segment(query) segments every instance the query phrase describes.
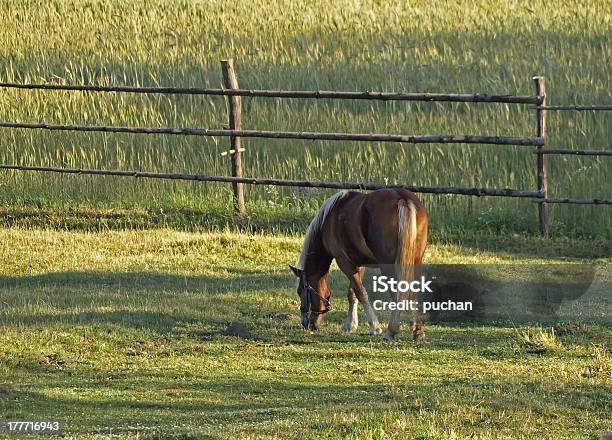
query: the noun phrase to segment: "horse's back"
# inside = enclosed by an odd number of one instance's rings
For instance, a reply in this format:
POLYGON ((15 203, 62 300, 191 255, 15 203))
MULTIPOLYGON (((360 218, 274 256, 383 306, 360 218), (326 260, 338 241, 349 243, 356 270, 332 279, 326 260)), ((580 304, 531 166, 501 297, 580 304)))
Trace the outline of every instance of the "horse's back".
POLYGON ((396 255, 398 239, 399 223, 398 203, 403 200, 414 204, 420 224, 427 221, 425 211, 419 199, 411 192, 404 189, 386 188, 367 193, 349 191, 339 200, 334 208, 325 228, 325 242, 330 254, 336 258, 340 257, 348 258, 357 265, 376 264, 394 264, 396 255))
POLYGON ((367 194, 364 206, 368 214, 367 231, 367 243, 377 257, 378 263, 387 264, 395 263, 397 253, 398 237, 400 229, 399 207, 402 201, 413 205, 416 213, 417 229, 424 233, 425 237, 416 237, 420 247, 424 246, 426 239, 426 229, 427 217, 424 207, 416 195, 410 191, 402 188, 386 188, 367 194), (426 226, 423 232, 423 225, 426 226))

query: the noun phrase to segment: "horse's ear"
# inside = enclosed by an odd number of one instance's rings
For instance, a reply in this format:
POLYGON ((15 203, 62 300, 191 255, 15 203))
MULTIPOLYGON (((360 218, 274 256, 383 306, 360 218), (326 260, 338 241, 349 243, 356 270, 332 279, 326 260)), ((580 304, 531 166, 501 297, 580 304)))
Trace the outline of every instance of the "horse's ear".
POLYGON ((301 270, 290 265, 289 266, 289 267, 297 278, 300 278, 302 274, 302 270, 301 270))

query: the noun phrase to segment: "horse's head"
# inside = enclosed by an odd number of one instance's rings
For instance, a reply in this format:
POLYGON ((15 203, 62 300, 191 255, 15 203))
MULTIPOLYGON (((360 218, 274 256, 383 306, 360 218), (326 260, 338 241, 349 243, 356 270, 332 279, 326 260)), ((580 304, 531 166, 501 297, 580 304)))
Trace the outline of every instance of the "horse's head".
POLYGON ((294 274, 298 278, 297 289, 297 293, 300 298, 300 305, 301 321, 304 328, 308 330, 317 330, 322 322, 325 314, 331 309, 330 299, 331 293, 327 285, 326 276, 320 277, 316 280, 308 276, 304 270, 289 266, 294 274))

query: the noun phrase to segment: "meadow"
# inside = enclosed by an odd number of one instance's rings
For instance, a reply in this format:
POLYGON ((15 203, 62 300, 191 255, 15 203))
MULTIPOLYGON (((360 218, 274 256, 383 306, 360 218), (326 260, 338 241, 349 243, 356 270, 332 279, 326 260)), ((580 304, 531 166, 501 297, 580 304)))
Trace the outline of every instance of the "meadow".
MULTIPOLYGON (((296 438, 403 439, 596 438, 612 429, 609 418, 612 369, 610 324, 580 321, 504 325, 488 322, 426 324, 427 342, 416 346, 406 335, 398 342, 386 343, 368 334, 363 314, 358 332, 347 335, 339 331, 346 313, 345 296, 346 282, 335 269, 332 278, 334 307, 317 335, 300 329, 293 278, 286 265, 298 255, 300 240, 294 237, 229 232, 195 233, 165 229, 86 232, 16 228, 0 229, 0 370, 0 420, 59 419, 64 425, 64 438, 93 439, 115 438, 146 439, 253 439, 296 438), (247 327, 241 337, 223 336, 231 322, 247 327)), ((509 238, 481 237, 479 244, 438 240, 429 248, 429 263, 542 264, 560 262, 589 262, 609 270, 609 248, 603 253, 592 241, 509 238)), ((609 316, 609 304, 592 304, 609 316)))
MULTIPOLYGON (((0 171, 0 420, 45 418, 62 420, 65 438, 195 439, 256 438, 404 439, 595 438, 612 430, 609 420, 612 372, 609 297, 612 217, 607 206, 551 206, 552 237, 538 237, 536 205, 528 200, 422 195, 431 220, 427 264, 529 265, 536 276, 555 263, 595 266, 600 277, 588 311, 604 319, 569 317, 553 322, 427 322, 427 341, 417 346, 405 336, 392 344, 367 334, 363 313, 358 332, 343 335, 346 282, 335 267, 331 276, 334 306, 320 332, 312 334, 300 328, 294 281, 286 265, 295 263, 306 224, 329 191, 271 187, 247 187, 247 217, 234 218, 229 185, 0 171), (245 326, 240 336, 227 334, 233 323, 245 326)), ((196 1, 0 0, 0 81, 78 84, 221 87, 220 59, 233 57, 240 87, 270 89, 534 94, 533 75, 546 76, 549 103, 609 104, 611 17, 609 4, 595 0, 546 2, 479 0, 471 2, 311 1, 196 1)), ((533 148, 477 145, 409 145, 245 139, 244 176, 531 189, 537 187, 533 148)), ((535 111, 517 105, 243 99, 244 129, 535 136, 535 111)), ((229 175, 228 139, 0 129, 0 163, 229 175)), ((0 89, 0 121, 220 128, 227 122, 225 98, 0 89)), ((610 198, 612 163, 609 158, 549 157, 549 192, 552 197, 610 198)), ((550 113, 548 130, 550 147, 609 148, 610 113, 550 113)))
MULTIPOLYGON (((546 76, 549 103, 609 103, 610 9, 605 1, 575 2, 482 1, 466 2, 315 1, 304 5, 291 1, 133 1, 43 1, 0 2, 0 79, 4 81, 51 83, 220 87, 220 59, 233 57, 241 87, 260 88, 534 94, 532 75, 546 76)), ((533 148, 474 145, 408 145, 247 139, 244 156, 245 176, 532 189, 536 188, 533 148)), ((255 99, 244 99, 243 128, 423 134, 535 135, 534 111, 525 107, 499 104, 389 103, 255 99)), ((1 129, 0 162, 91 168, 112 168, 228 175, 227 139, 33 131, 1 129)), ((38 211, 62 214, 75 211, 160 210, 179 213, 192 210, 227 219, 222 225, 232 224, 230 187, 226 185, 0 172, 0 201, 5 212, 38 211)), ((202 97, 1 90, 0 115, 7 121, 219 128, 226 124, 226 105, 223 97, 202 97)), ((537 228, 535 206, 527 200, 424 195, 435 228, 534 233, 537 228)), ((550 196, 609 198, 612 165, 607 157, 550 156, 549 160, 550 196)), ((550 113, 548 130, 550 147, 608 148, 611 120, 606 112, 550 113)), ((281 217, 306 218, 329 192, 271 188, 246 188, 250 212, 255 216, 271 211, 281 217)), ((609 237, 612 224, 608 206, 551 206, 552 234, 609 237)))

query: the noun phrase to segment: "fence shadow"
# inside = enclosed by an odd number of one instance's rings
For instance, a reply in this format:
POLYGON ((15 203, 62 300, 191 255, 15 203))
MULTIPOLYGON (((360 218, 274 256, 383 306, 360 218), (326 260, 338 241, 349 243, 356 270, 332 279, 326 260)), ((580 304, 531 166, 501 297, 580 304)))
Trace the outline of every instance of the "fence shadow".
MULTIPOLYGON (((58 213, 53 211, 4 208, 0 210, 0 224, 7 227, 47 228, 83 232, 134 229, 151 229, 166 228, 183 231, 198 232, 206 231, 211 232, 231 230, 243 233, 261 233, 293 235, 300 237, 304 234, 312 216, 312 212, 302 209, 287 208, 274 212, 267 212, 264 216, 257 213, 240 218, 233 217, 229 211, 168 208, 137 211, 119 211, 107 212, 85 209, 58 213)), ((531 257, 543 259, 559 259, 558 243, 535 236, 501 236, 497 234, 486 233, 481 230, 437 233, 435 229, 430 234, 430 244, 456 245, 468 250, 482 251, 501 256, 522 257, 531 257)), ((612 241, 608 239, 590 239, 587 244, 577 241, 572 249, 572 258, 608 258, 612 253, 612 241)))
POLYGON ((8 405, 5 416, 10 419, 24 419, 41 416, 62 421, 66 432, 85 434, 127 434, 140 432, 176 434, 177 427, 183 426, 208 438, 221 438, 223 429, 219 432, 219 426, 236 428, 236 424, 247 430, 260 428, 275 422, 282 424, 289 420, 297 421, 304 432, 324 432, 329 429, 344 435, 357 432, 369 423, 385 425, 385 414, 423 414, 429 413, 448 414, 450 401, 457 408, 475 401, 486 402, 490 409, 508 414, 523 413, 528 408, 539 413, 551 410, 571 415, 586 411, 605 420, 607 389, 594 385, 566 386, 536 379, 513 382, 503 382, 492 379, 447 379, 430 383, 401 382, 392 384, 330 384, 301 375, 294 375, 283 379, 271 377, 258 378, 241 375, 202 381, 186 380, 178 382, 167 376, 142 376, 141 372, 130 372, 123 378, 106 382, 101 387, 91 380, 79 384, 79 378, 70 377, 71 386, 78 387, 83 396, 78 398, 27 390, 17 390, 15 400, 19 405, 8 405), (328 416, 331 412, 351 414, 352 424, 338 424, 336 419, 328 416), (91 393, 97 397, 87 398, 91 393))
POLYGON ((288 208, 279 212, 268 212, 264 215, 248 215, 241 218, 235 217, 228 211, 164 207, 163 209, 155 208, 132 211, 116 211, 108 212, 91 209, 72 210, 64 212, 10 208, 0 208, 0 223, 6 227, 33 227, 84 232, 89 232, 113 230, 169 228, 184 231, 217 231, 229 229, 249 233, 272 233, 299 234, 306 230, 312 214, 302 210, 288 208))
POLYGON ((282 304, 290 295, 288 288, 291 284, 288 276, 263 272, 228 269, 225 276, 184 276, 151 272, 65 272, 28 276, 10 277, 0 276, 0 325, 12 325, 41 327, 59 325, 96 325, 117 326, 130 329, 143 329, 162 334, 178 334, 200 337, 210 337, 219 334, 231 321, 248 321, 250 326, 265 328, 265 321, 276 320, 280 326, 290 325, 290 319, 281 312, 287 307, 282 304), (278 296, 270 295, 270 290, 279 292, 278 296))

